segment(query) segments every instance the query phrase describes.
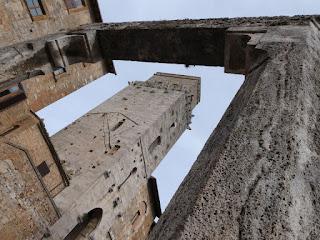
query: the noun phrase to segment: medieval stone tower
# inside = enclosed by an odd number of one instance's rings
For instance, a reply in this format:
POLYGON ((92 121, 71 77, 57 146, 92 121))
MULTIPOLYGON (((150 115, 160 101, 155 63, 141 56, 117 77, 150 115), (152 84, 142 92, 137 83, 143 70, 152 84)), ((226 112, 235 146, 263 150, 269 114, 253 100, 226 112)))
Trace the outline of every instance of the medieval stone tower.
POLYGON ((190 20, 102 24, 97 0, 0 0, 0 239, 9 240, 21 239, 76 240, 82 239, 109 240, 123 240, 248 239, 298 239, 313 240, 320 239, 320 153, 319 148, 320 84, 320 16, 312 16, 190 20), (150 175, 186 128, 190 127, 192 109, 200 102, 200 78, 173 74, 157 73, 146 81, 136 81, 50 138, 35 112, 107 73, 115 73, 112 60, 127 60, 213 66, 224 66, 226 73, 245 74, 245 81, 164 213, 161 213, 156 180, 150 175), (155 216, 161 218, 154 224, 155 216))
POLYGON ((96 36, 91 33, 80 33, 65 35, 66 29, 73 29, 81 25, 102 21, 95 1, 19 1, 1 2, 1 13, 4 13, 1 24, 1 60, 6 62, 1 75, 0 105, 1 109, 0 122, 0 169, 1 191, 0 203, 1 215, 0 233, 1 239, 117 239, 145 239, 154 224, 155 217, 160 217, 161 211, 156 181, 151 174, 156 167, 190 123, 192 110, 200 100, 200 79, 195 77, 158 73, 145 82, 135 82, 51 138, 47 134, 44 125, 34 112, 61 98, 84 85, 109 72, 114 72, 111 60, 98 56, 99 47, 95 46, 96 36), (24 61, 21 66, 19 61, 26 56, 36 57, 35 61, 24 61), (50 38, 50 34, 58 32, 59 37, 50 38), (18 72, 25 71, 24 75, 18 72))

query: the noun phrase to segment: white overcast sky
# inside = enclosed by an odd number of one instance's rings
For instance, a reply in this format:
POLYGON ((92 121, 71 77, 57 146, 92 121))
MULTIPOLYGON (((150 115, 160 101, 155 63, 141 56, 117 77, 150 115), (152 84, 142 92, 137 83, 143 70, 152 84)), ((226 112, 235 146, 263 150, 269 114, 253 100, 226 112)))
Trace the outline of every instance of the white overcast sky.
MULTIPOLYGON (((194 111, 195 117, 191 126, 193 131, 186 131, 169 153, 154 173, 154 175, 158 180, 158 184, 162 209, 164 210, 180 183, 188 172, 207 139, 217 124, 235 94, 243 82, 243 76, 224 74, 223 68, 205 67, 194 67, 186 68, 182 65, 146 63, 115 61, 115 65, 118 75, 116 76, 109 74, 86 86, 76 92, 38 112, 41 117, 45 119, 45 123, 50 134, 52 135, 107 99, 126 86, 128 81, 141 80, 146 80, 156 72, 165 72, 198 76, 202 77, 201 101, 194 111)), ((320 13, 320 0, 219 0, 99 0, 100 8, 104 22, 112 22, 179 19, 192 18, 208 18, 254 16, 264 16, 310 14, 320 13)))

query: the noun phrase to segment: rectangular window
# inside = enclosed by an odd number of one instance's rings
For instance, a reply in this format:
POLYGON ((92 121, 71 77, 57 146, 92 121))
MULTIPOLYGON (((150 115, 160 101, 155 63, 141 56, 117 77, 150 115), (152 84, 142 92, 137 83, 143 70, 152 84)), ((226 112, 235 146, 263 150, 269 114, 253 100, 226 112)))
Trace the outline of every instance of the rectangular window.
POLYGON ((25 99, 26 97, 21 85, 19 84, 14 84, 4 89, 0 89, 0 110, 7 107, 12 105, 16 103, 25 99))
POLYGON ((65 67, 55 67, 53 70, 53 76, 56 82, 67 73, 67 71, 65 67))
POLYGON ((60 75, 64 73, 66 73, 66 68, 62 67, 57 67, 53 69, 53 74, 56 76, 60 75))
POLYGON ((71 9, 75 9, 82 8, 86 6, 85 4, 85 0, 65 0, 67 8, 70 10, 71 9))
POLYGON ((31 16, 32 16, 32 18, 41 16, 45 16, 46 14, 42 3, 41 0, 26 0, 26 3, 31 16))

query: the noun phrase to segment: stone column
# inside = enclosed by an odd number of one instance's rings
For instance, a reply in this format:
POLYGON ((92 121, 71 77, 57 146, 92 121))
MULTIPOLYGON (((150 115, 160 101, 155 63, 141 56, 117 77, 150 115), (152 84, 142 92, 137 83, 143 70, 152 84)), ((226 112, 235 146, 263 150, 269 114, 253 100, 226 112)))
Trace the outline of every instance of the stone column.
POLYGON ((264 51, 268 55, 264 61, 247 73, 245 82, 230 105, 219 124, 210 137, 195 163, 152 232, 149 240, 211 239, 320 239, 320 136, 319 132, 320 128, 320 33, 316 23, 309 26, 288 26, 270 27, 260 40, 256 48, 264 51))

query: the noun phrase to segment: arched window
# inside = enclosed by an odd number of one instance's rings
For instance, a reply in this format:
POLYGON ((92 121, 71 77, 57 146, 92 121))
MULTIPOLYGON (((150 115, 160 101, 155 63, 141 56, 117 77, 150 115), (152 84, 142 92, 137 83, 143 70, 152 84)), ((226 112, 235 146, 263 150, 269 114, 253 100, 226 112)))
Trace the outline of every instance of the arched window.
POLYGON ((94 231, 100 222, 101 219, 103 214, 103 210, 100 208, 95 208, 89 212, 83 217, 82 222, 76 225, 73 229, 64 239, 65 240, 79 240, 88 238, 90 234, 94 231))

